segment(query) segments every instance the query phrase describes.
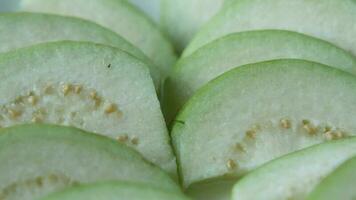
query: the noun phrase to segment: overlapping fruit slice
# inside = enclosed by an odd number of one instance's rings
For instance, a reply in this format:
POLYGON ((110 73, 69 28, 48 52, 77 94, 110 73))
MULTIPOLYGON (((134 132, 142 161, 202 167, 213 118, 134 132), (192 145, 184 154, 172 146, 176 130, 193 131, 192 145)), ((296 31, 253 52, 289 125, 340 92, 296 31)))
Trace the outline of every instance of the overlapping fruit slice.
POLYGON ((0 126, 5 127, 23 123, 46 123, 72 126, 96 133, 105 135, 127 144, 138 150, 146 158, 174 175, 176 173, 175 160, 170 144, 169 138, 151 77, 147 66, 136 58, 125 52, 115 48, 90 43, 72 42, 57 42, 44 44, 18 50, 0 55, 0 126))
POLYGON ((319 38, 330 42, 356 55, 356 41, 354 38, 356 34, 356 2, 353 0, 345 0, 341 1, 337 0, 296 0, 292 1, 278 0, 230 0, 226 6, 205 26, 199 32, 192 41, 184 52, 184 56, 189 55, 202 46, 218 38, 231 33, 251 30, 272 29, 277 29, 295 31, 319 38))
POLYGON ((332 66, 338 67, 343 70, 356 74, 356 58, 344 50, 324 41, 298 33, 287 31, 267 30, 261 31, 251 31, 232 34, 221 38, 206 45, 191 55, 180 60, 167 80, 165 86, 164 107, 164 111, 168 120, 166 121, 171 121, 177 112, 188 99, 201 87, 214 78, 235 67, 247 64, 276 59, 289 58, 309 60, 332 66))
POLYGON ((159 23, 160 22, 161 12, 161 0, 149 0, 151 1, 143 0, 127 0, 131 3, 139 8, 152 18, 155 22, 159 23))
POLYGON ((217 13, 219 9, 223 6, 224 0, 181 0, 177 1, 167 0, 162 0, 161 15, 161 22, 163 29, 167 31, 175 43, 175 45, 178 49, 178 50, 182 51, 202 25, 206 23, 209 19, 217 13))
POLYGON ((163 76, 167 75, 176 59, 172 46, 159 30, 154 23, 150 20, 139 10, 125 0, 54 0, 21 0, 20 6, 20 10, 60 14, 79 17, 93 21, 101 25, 114 31, 122 36, 134 45, 138 47, 159 67, 160 71, 163 76))
MULTIPOLYGON (((234 186, 232 199, 237 200, 258 200, 260 199, 273 200, 297 199, 296 200, 306 199, 308 195, 320 182, 326 176, 346 160, 356 155, 356 138, 352 137, 353 138, 326 143, 296 152, 270 162, 249 174, 241 180, 234 186)), ((335 198, 329 198, 331 199, 342 199, 340 195, 335 198)), ((331 193, 333 191, 327 191, 331 193)), ((322 198, 323 200, 328 198, 322 198)))
POLYGON ((147 56, 142 53, 139 49, 117 34, 99 25, 86 20, 77 18, 46 14, 24 13, 8 13, 6 14, 0 14, 0 27, 2 27, 0 34, 0 52, 4 52, 40 43, 65 40, 78 41, 87 41, 114 46, 131 54, 145 62, 150 68, 151 75, 158 90, 160 81, 160 73, 158 68, 154 66, 147 56))
POLYGON ((230 178, 235 179, 262 164, 274 158, 306 147, 315 144, 355 134, 356 130, 355 118, 356 114, 356 96, 354 92, 356 88, 356 78, 351 74, 320 64, 301 60, 285 59, 253 64, 235 68, 212 81, 198 91, 188 102, 175 120, 172 133, 173 143, 177 153, 180 171, 185 187, 214 178, 230 178))
POLYGON ((6 200, 35 200, 48 194, 77 184, 116 180, 135 182, 154 186, 174 193, 179 192, 179 187, 163 171, 144 160, 140 155, 125 145, 116 142, 108 138, 85 132, 78 129, 72 128, 49 125, 22 125, 0 130, 0 198, 6 200))
POLYGON ((355 188, 356 178, 355 170, 356 168, 356 156, 344 163, 324 179, 322 181, 314 190, 311 195, 306 199, 311 200, 332 200, 336 199, 341 200, 349 200, 355 198, 356 194, 355 188))
POLYGON ((126 200, 124 199, 131 200, 187 200, 189 199, 182 194, 164 190, 160 188, 154 187, 146 184, 142 184, 123 182, 108 182, 92 184, 74 187, 57 193, 52 194, 40 200, 96 200, 100 199, 111 200, 117 200, 119 199, 126 200))

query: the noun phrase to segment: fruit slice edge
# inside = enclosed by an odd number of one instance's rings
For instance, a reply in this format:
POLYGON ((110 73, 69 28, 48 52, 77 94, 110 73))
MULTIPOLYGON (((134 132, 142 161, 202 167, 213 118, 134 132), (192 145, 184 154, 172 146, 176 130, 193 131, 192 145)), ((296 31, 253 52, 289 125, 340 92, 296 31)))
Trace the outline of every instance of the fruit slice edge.
POLYGON ((50 195, 40 200, 94 200, 98 199, 113 200, 121 199, 140 200, 144 199, 151 200, 169 200, 167 199, 176 200, 187 200, 189 199, 180 193, 176 193, 168 192, 164 190, 154 187, 147 185, 134 183, 124 182, 106 182, 102 183, 98 183, 86 185, 70 188, 66 190, 56 193, 50 195))
POLYGON ((354 188, 356 177, 355 168, 356 170, 356 158, 354 157, 344 163, 336 169, 324 179, 322 181, 313 191, 308 199, 309 200, 331 200, 335 199, 344 200, 348 200, 354 198, 356 194, 354 188))
POLYGON ((230 33, 252 30, 271 29, 277 29, 295 31, 319 38, 330 42, 356 55, 356 40, 353 39, 356 34, 356 25, 354 22, 356 18, 356 4, 354 0, 346 0, 341 2, 337 0, 312 1, 304 0, 297 0, 292 3, 282 0, 272 0, 268 1, 260 0, 241 0, 237 1, 232 1, 226 6, 212 19, 196 35, 182 56, 189 55, 202 46, 213 40, 230 33))
POLYGON ((179 166, 185 188, 193 183, 222 176, 233 177, 238 177, 271 159, 308 146, 328 140, 341 138, 356 132, 356 127, 354 123, 356 97, 353 92, 356 88, 356 77, 350 74, 321 64, 300 60, 290 60, 286 59, 248 65, 233 69, 209 83, 198 91, 183 108, 175 121, 172 133, 174 147, 176 151, 179 166))
POLYGON ((160 82, 160 73, 156 66, 153 65, 152 61, 136 47, 119 35, 110 30, 92 22, 80 18, 48 14, 32 13, 7 13, 5 14, 0 14, 0 26, 3 27, 0 33, 0 52, 4 52, 40 43, 65 40, 78 41, 84 41, 98 43, 116 47, 129 53, 145 62, 150 67, 151 75, 158 90, 160 82))
POLYGON ((191 0, 169 1, 161 0, 162 4, 161 23, 162 28, 168 33, 174 42, 177 49, 180 53, 182 51, 202 25, 208 21, 212 16, 216 14, 223 4, 224 0, 191 0))
POLYGON ((136 152, 126 146, 104 137, 73 128, 50 125, 20 125, 0 130, 0 159, 2 164, 0 173, 1 183, 0 182, 1 195, 6 199, 14 200, 29 199, 35 199, 51 192, 57 191, 72 185, 100 181, 118 180, 135 182, 152 185, 168 191, 178 192, 179 188, 168 175, 152 164, 147 162, 136 152))
POLYGON ((326 176, 346 160, 356 155, 356 137, 351 137, 351 138, 335 141, 314 146, 279 158, 268 163, 249 174, 241 180, 234 186, 232 199, 237 199, 241 200, 248 199, 276 199, 305 199, 309 192, 320 182, 322 178, 326 176))
POLYGON ((89 2, 86 0, 22 0, 20 6, 20 10, 38 12, 52 13, 79 17, 93 21, 116 32, 129 41, 134 45, 142 50, 159 68, 162 76, 165 77, 170 71, 172 66, 176 60, 176 56, 174 52, 173 47, 160 31, 158 27, 143 13, 137 8, 129 3, 125 0, 92 0, 89 2))
POLYGON ((351 73, 356 74, 356 58, 344 50, 322 40, 294 32, 277 30, 263 30, 261 31, 250 31, 231 34, 214 41, 206 45, 195 52, 191 55, 179 60, 172 73, 166 81, 163 102, 163 110, 165 113, 167 123, 171 121, 181 106, 201 87, 213 79, 227 71, 238 66, 270 60, 286 58, 293 59, 302 59, 320 63, 338 68, 351 73))
POLYGON ((0 104, 1 126, 6 127, 17 124, 34 122, 39 123, 47 123, 72 126, 103 135, 116 139, 134 148, 143 154, 145 158, 165 169, 172 175, 176 175, 176 165, 169 138, 155 90, 146 65, 139 60, 123 51, 106 46, 82 42, 55 42, 26 48, 7 53, 0 56, 0 104))

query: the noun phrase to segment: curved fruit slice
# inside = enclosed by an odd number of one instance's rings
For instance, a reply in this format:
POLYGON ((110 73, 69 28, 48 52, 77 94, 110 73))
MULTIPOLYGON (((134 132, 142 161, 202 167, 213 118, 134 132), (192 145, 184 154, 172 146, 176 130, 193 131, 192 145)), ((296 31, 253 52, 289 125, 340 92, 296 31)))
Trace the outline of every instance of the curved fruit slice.
POLYGON ((131 3, 138 7, 154 20, 155 22, 159 22, 160 20, 160 13, 161 9, 160 8, 161 4, 160 0, 148 0, 150 1, 144 0, 127 0, 131 3))
POLYGON ((326 176, 346 160, 356 155, 356 137, 322 144, 290 154, 272 161, 252 172, 239 181, 234 187, 233 192, 233 199, 238 200, 247 200, 262 199, 271 200, 300 199, 305 199, 315 186, 320 182, 322 178, 326 176))
POLYGON ((114 48, 90 43, 70 42, 58 42, 56 43, 44 44, 26 48, 0 55, 0 126, 5 127, 17 124, 31 122, 41 122, 62 125, 71 125, 92 132, 99 133, 129 144, 143 154, 147 159, 173 174, 176 173, 175 161, 170 144, 169 138, 154 88, 146 65, 127 53, 114 48))
POLYGON ((8 14, 0 14, 0 27, 3 27, 0 31, 0 52, 6 52, 18 48, 40 43, 47 42, 64 40, 81 41, 87 41, 109 45, 124 50, 147 63, 150 68, 151 74, 157 87, 159 86, 160 76, 158 69, 151 62, 139 49, 135 47, 123 38, 110 30, 88 21, 77 18, 45 14, 25 13, 10 13, 8 14))
POLYGON ((172 74, 167 80, 165 86, 165 96, 163 106, 166 116, 170 122, 181 107, 197 90, 211 80, 231 69, 237 66, 269 60, 285 58, 291 58, 308 60, 332 66, 336 66, 345 71, 356 74, 356 58, 347 52, 331 44, 318 39, 294 32, 273 30, 265 30, 261 31, 253 31, 237 33, 226 36, 206 45, 191 55, 180 60, 175 67, 172 74))
POLYGON ((41 200, 95 200, 99 199, 112 200, 116 200, 120 199, 125 200, 163 200, 189 200, 183 194, 170 192, 154 187, 147 185, 134 183, 124 182, 106 182, 100 183, 80 186, 75 186, 66 190, 56 193, 52 194, 46 197, 41 200))
POLYGON ((355 171, 356 167, 356 156, 344 163, 334 171, 325 178, 316 188, 312 193, 308 199, 313 200, 336 200, 334 199, 343 200, 351 200, 355 198, 356 194, 355 187, 356 179, 356 175, 355 171))
POLYGON ((355 117, 356 113, 356 96, 354 92, 356 88, 356 77, 348 73, 316 63, 300 60, 277 60, 273 61, 248 65, 236 68, 226 73, 209 83, 200 90, 190 99, 176 119, 173 128, 172 137, 185 187, 198 182, 220 177, 228 177, 235 178, 274 158, 299 149, 318 143, 356 133, 355 117))
POLYGON ((202 25, 209 20, 212 16, 216 14, 223 4, 224 0, 182 0, 176 1, 168 0, 161 0, 162 5, 161 12, 161 22, 163 29, 167 31, 175 43, 175 45, 179 51, 182 51, 202 25))
POLYGON ((162 171, 158 168, 147 162, 137 153, 130 148, 116 142, 108 138, 84 132, 78 129, 49 125, 22 125, 0 130, 0 159, 1 163, 0 168, 0 195, 1 199, 12 200, 33 200, 51 193, 73 185, 84 183, 91 183, 99 181, 119 180, 136 182, 155 186, 168 191, 179 192, 179 187, 162 171))
POLYGON ((229 2, 229 6, 225 6, 196 36, 185 51, 184 56, 189 55, 202 46, 214 40, 230 33, 252 30, 271 29, 278 29, 294 31, 302 33, 328 41, 351 52, 356 56, 356 41, 354 37, 356 34, 356 2, 353 0, 346 0, 342 1, 336 0, 296 0, 292 2, 281 0, 235 0, 229 2))
POLYGON ((124 0, 53 0, 21 0, 20 9, 29 11, 44 12, 75 16, 90 20, 102 25, 114 31, 122 36, 133 44, 141 49, 156 65, 160 67, 160 71, 163 76, 166 76, 169 72, 176 59, 172 46, 155 25, 142 13, 132 5, 124 0))

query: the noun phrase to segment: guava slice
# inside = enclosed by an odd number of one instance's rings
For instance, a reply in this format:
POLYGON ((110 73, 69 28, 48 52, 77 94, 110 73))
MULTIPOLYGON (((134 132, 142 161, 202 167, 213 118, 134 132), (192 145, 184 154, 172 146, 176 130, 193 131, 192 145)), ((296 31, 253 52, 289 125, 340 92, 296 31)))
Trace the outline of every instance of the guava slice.
POLYGON ((236 183, 233 189, 233 199, 237 200, 255 200, 253 199, 280 200, 290 199, 299 200, 306 199, 307 196, 317 185, 321 180, 346 160, 356 155, 356 137, 350 137, 352 138, 322 144, 287 155, 272 161, 257 169, 246 176, 236 183))
POLYGON ((143 11, 149 16, 157 23, 161 22, 160 21, 161 11, 161 0, 148 0, 150 1, 144 0, 127 0, 131 3, 139 8, 143 11))
POLYGON ((0 55, 0 126, 5 127, 25 123, 46 123, 72 126, 92 132, 105 135, 131 146, 142 153, 144 157, 163 168, 173 175, 176 174, 176 166, 166 127, 152 81, 147 66, 139 60, 123 51, 107 46, 81 42, 55 42, 21 49, 0 55))
POLYGON ((208 44, 201 48, 191 55, 181 59, 174 68, 172 73, 165 83, 165 96, 163 99, 163 109, 168 122, 170 122, 181 107, 198 89, 214 78, 235 67, 247 64, 276 59, 291 58, 308 60, 332 66, 338 67, 343 70, 352 73, 356 75, 356 58, 348 52, 322 40, 318 39, 294 32, 274 30, 264 30, 260 31, 252 31, 236 33, 223 37, 208 44))
POLYGON ((336 0, 296 0, 292 2, 283 0, 231 0, 228 5, 221 9, 217 15, 208 22, 194 38, 185 51, 184 56, 189 55, 202 46, 218 38, 231 33, 251 30, 272 29, 278 29, 294 31, 302 33, 328 41, 356 55, 356 40, 354 39, 356 34, 356 2, 353 0, 346 0, 342 1, 336 0))
POLYGON ((156 66, 154 66, 148 57, 144 54, 139 49, 117 34, 108 29, 89 21, 78 18, 46 14, 30 13, 9 13, 5 14, 0 14, 0 40, 0 53, 40 43, 65 40, 80 41, 87 41, 114 46, 127 52, 147 63, 150 68, 151 74, 157 88, 159 88, 160 80, 160 73, 156 66))
POLYGON ((145 184, 132 183, 128 182, 117 181, 113 182, 104 182, 79 186, 72 187, 60 192, 52 194, 40 200, 95 200, 99 199, 112 200, 117 200, 119 199, 126 200, 124 199, 131 200, 188 200, 183 194, 170 192, 162 189, 145 184))
POLYGON ((206 22, 213 16, 215 15, 222 6, 225 0, 181 0, 177 1, 167 0, 161 0, 162 7, 161 10, 161 25, 164 30, 169 34, 173 41, 178 51, 182 51, 185 47, 190 41, 195 34, 201 27, 206 22))
POLYGON ((8 128, 0 129, 0 197, 4 200, 34 200, 67 187, 83 183, 91 183, 99 181, 108 181, 115 180, 130 181, 155 186, 164 190, 175 192, 179 192, 179 188, 170 177, 157 167, 146 161, 136 152, 125 145, 117 143, 113 140, 94 134, 88 133, 78 129, 51 125, 22 125, 8 128))
POLYGON ((356 88, 356 77, 351 74, 321 64, 300 60, 287 59, 283 60, 277 60, 242 66, 225 73, 202 88, 189 100, 175 120, 172 132, 173 145, 176 151, 180 173, 185 187, 214 178, 237 178, 269 160, 306 147, 329 140, 341 138, 356 133, 355 117, 356 113, 356 96, 354 92, 356 88))
POLYGON ((324 179, 322 181, 313 191, 307 199, 310 200, 336 200, 334 199, 343 200, 350 200, 355 199, 356 195, 355 187, 356 179, 356 175, 355 171, 356 167, 356 156, 344 163, 336 169, 324 179))
POLYGON ((129 3, 125 0, 42 0, 21 0, 20 6, 20 10, 39 12, 52 13, 79 17, 93 21, 101 25, 114 31, 142 50, 159 68, 161 73, 165 77, 170 72, 171 68, 176 60, 176 56, 173 47, 160 31, 156 25, 137 8, 129 3))

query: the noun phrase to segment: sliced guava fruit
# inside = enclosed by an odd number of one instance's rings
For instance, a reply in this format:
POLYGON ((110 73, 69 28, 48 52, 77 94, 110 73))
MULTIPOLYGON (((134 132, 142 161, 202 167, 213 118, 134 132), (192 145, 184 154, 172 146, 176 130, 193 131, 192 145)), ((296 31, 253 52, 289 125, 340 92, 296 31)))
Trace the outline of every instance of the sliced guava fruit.
POLYGON ((52 194, 40 200, 95 200, 99 199, 106 200, 117 200, 119 199, 126 200, 124 199, 131 200, 188 200, 188 198, 183 195, 184 194, 171 192, 162 189, 145 184, 132 183, 128 182, 117 181, 113 182, 103 182, 92 184, 88 184, 79 186, 75 186, 59 192, 52 194))
POLYGON ((136 6, 146 13, 149 16, 157 23, 161 22, 160 21, 161 11, 161 0, 148 0, 150 1, 144 0, 128 0, 128 1, 136 6))
POLYGON ((328 41, 356 55, 356 40, 354 39, 356 34, 356 0, 312 0, 296 0, 292 2, 283 0, 231 0, 224 8, 220 10, 218 14, 209 21, 194 38, 185 51, 184 56, 189 55, 202 46, 218 38, 231 33, 251 30, 272 29, 278 29, 294 31, 302 33, 328 41))
POLYGON ((150 68, 151 74, 157 88, 158 89, 160 82, 160 73, 156 66, 153 65, 149 58, 136 47, 120 36, 112 31, 92 22, 78 18, 46 14, 30 13, 8 13, 6 14, 0 14, 0 40, 0 52, 4 52, 23 47, 45 42, 59 41, 63 40, 82 41, 88 41, 113 46, 128 52, 138 58, 147 63, 150 68))
POLYGON ((182 51, 203 24, 208 21, 211 17, 215 15, 222 6, 225 0, 181 0, 177 1, 167 0, 161 0, 162 7, 161 10, 161 25, 164 30, 168 33, 173 40, 178 51, 182 51))
POLYGON ((276 59, 289 58, 308 60, 332 66, 338 67, 343 70, 351 73, 356 74, 356 58, 351 54, 344 50, 324 41, 305 35, 294 32, 274 30, 263 30, 261 31, 254 31, 242 32, 228 35, 210 43, 201 48, 191 55, 181 59, 174 68, 172 73, 166 81, 163 102, 163 109, 168 122, 170 122, 181 107, 198 89, 214 78, 235 67, 247 64, 276 59))
POLYGON ((136 46, 140 48, 159 68, 162 75, 165 76, 170 72, 172 66, 176 60, 176 58, 173 47, 160 31, 156 25, 137 8, 129 3, 125 0, 42 0, 21 0, 20 6, 20 10, 40 12, 60 14, 79 17, 93 21, 116 32, 136 46))
POLYGON ((47 123, 72 126, 103 135, 116 139, 131 146, 143 154, 145 158, 158 165, 172 174, 176 174, 175 160, 160 107, 147 66, 139 60, 123 51, 107 46, 81 42, 54 42, 21 49, 0 55, 0 126, 5 127, 23 123, 47 123))
POLYGON ((119 180, 136 182, 151 185, 172 192, 179 192, 179 188, 170 177, 157 167, 143 159, 139 154, 130 148, 111 139, 94 134, 85 132, 80 129, 50 125, 23 125, 0 129, 0 197, 4 200, 34 200, 51 193, 73 185, 103 181, 119 180))
POLYGON ((277 60, 242 66, 225 73, 203 87, 189 100, 175 120, 172 132, 173 143, 176 151, 180 173, 185 187, 214 178, 238 178, 258 166, 274 158, 308 146, 330 140, 341 138, 356 133, 355 117, 356 113, 356 96, 354 92, 356 88, 356 76, 321 64, 300 60, 286 59, 284 60, 277 60))
POLYGON ((349 137, 351 138, 326 143, 314 146, 282 157, 272 161, 262 166, 249 174, 236 183, 233 189, 233 200, 252 200, 256 199, 277 200, 284 200, 288 199, 299 200, 306 199, 307 195, 313 190, 321 180, 346 160, 356 155, 356 137, 349 137))
POLYGON ((355 187, 356 179, 356 175, 355 171, 356 167, 356 156, 344 163, 336 169, 324 179, 322 181, 313 191, 307 199, 310 200, 351 200, 355 199, 356 195, 355 187))

